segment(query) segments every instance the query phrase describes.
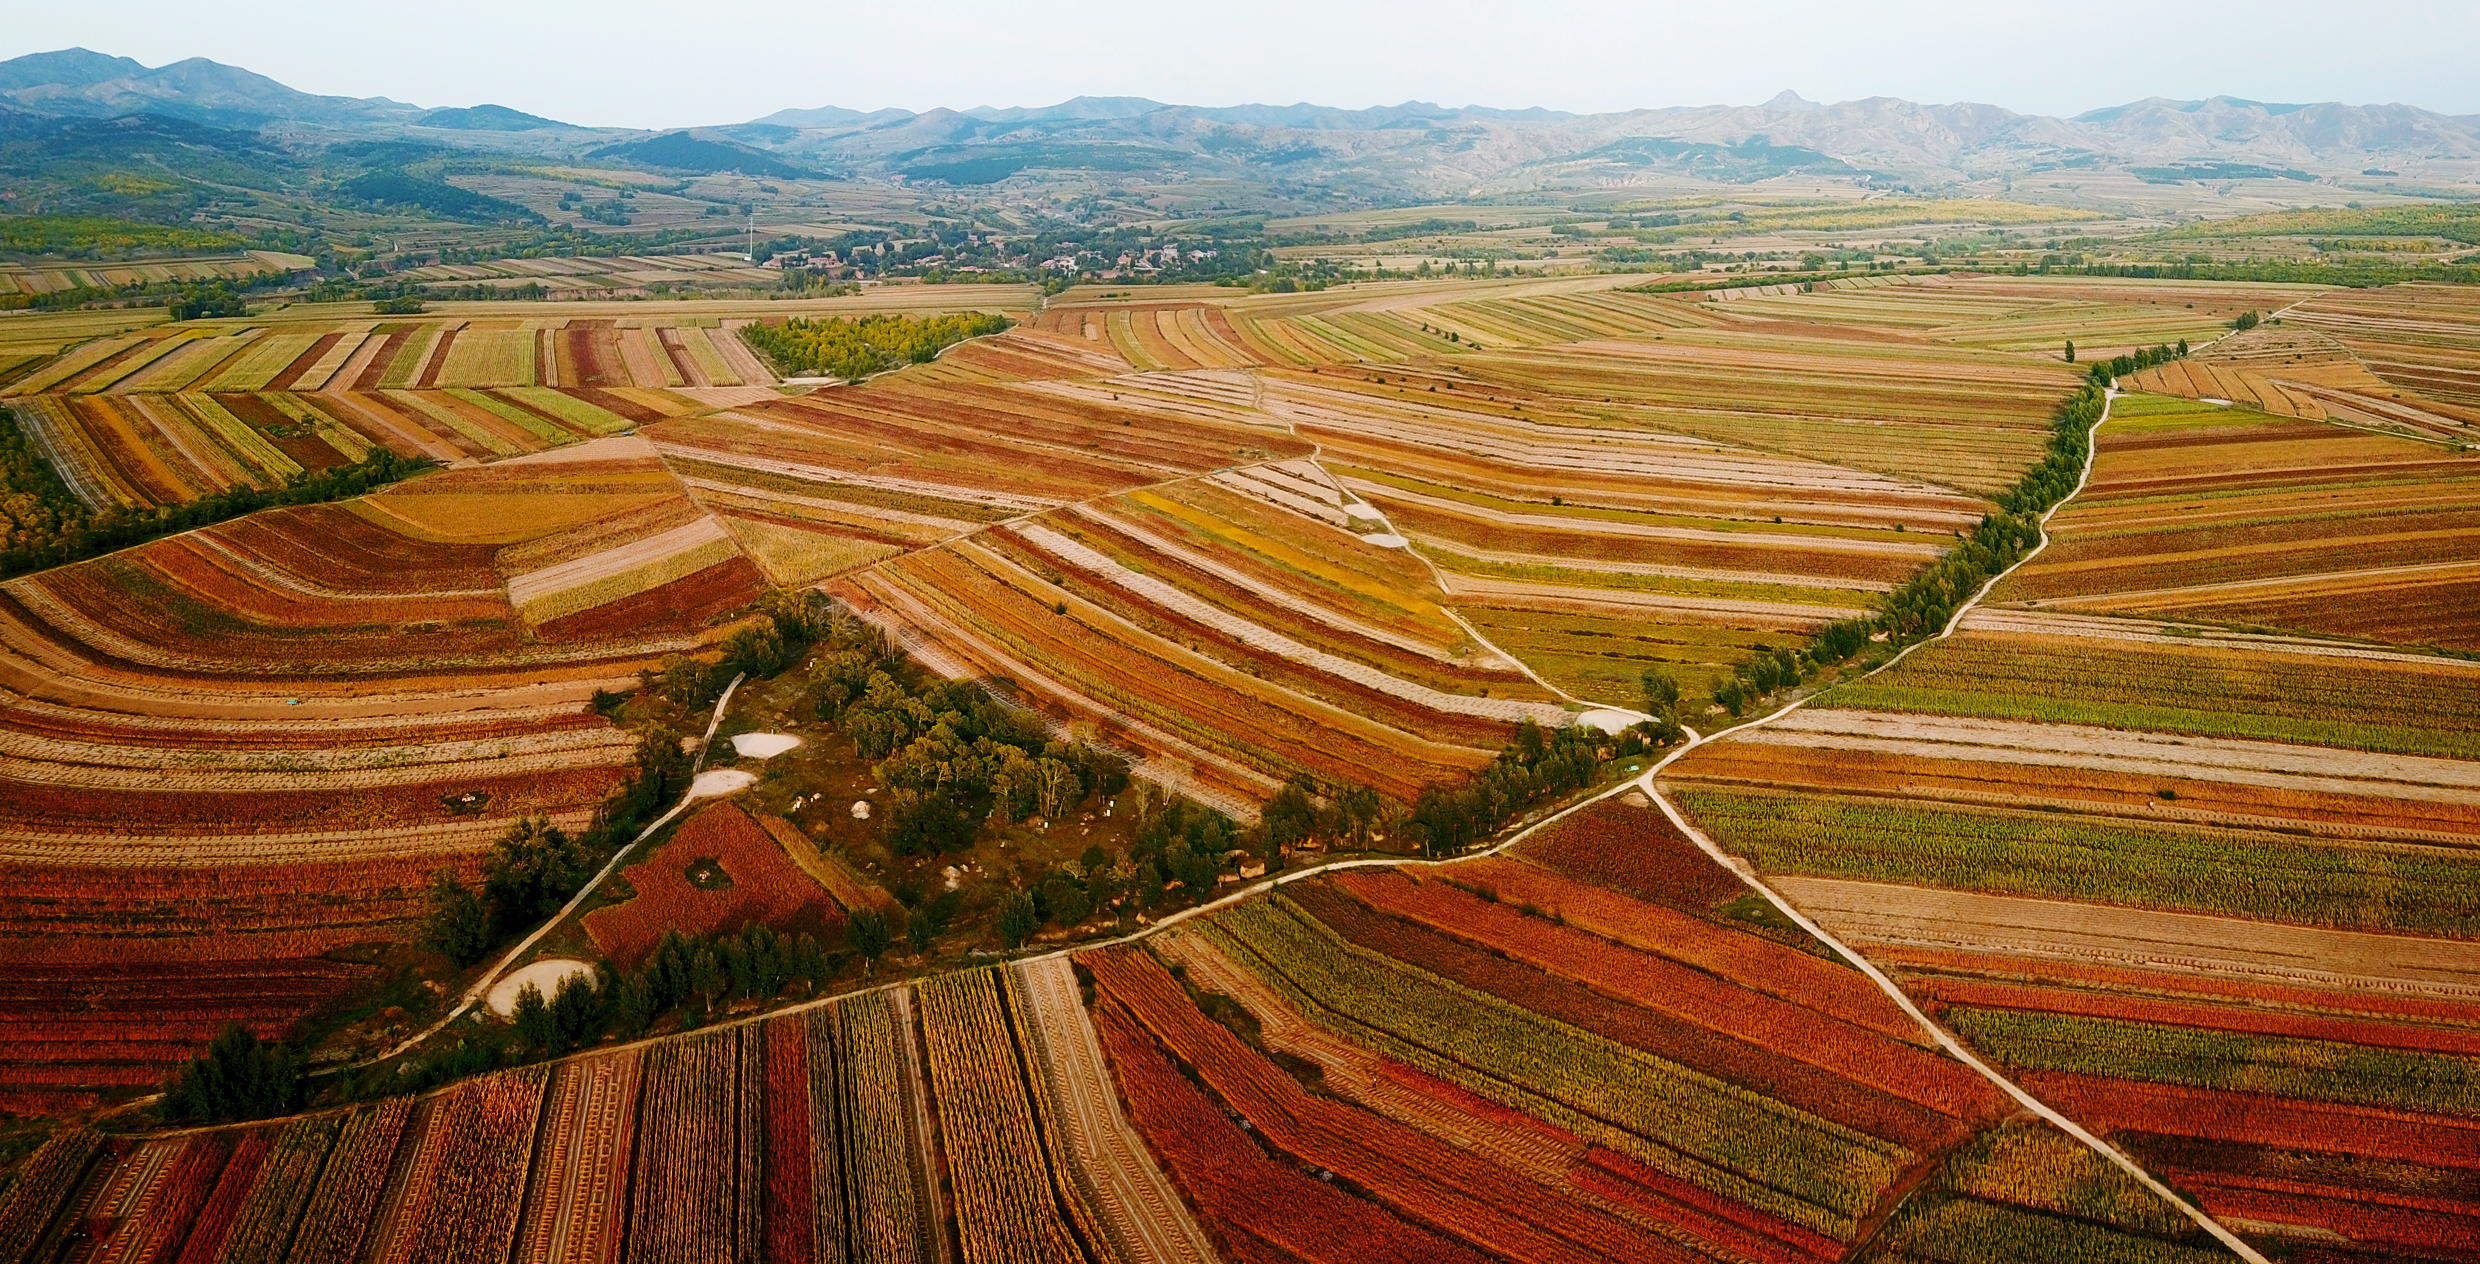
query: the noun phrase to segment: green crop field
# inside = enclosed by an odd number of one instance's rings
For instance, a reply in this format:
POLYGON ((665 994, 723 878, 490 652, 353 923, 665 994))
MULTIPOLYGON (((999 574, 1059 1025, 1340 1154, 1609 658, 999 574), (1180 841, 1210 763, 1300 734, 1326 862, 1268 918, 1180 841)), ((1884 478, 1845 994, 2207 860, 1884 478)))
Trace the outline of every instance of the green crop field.
POLYGON ((1899 802, 1739 794, 1699 787, 1678 789, 1678 801, 1728 846, 1747 852, 1768 870, 2236 916, 2291 923, 2469 938, 2480 937, 2480 860, 2440 850, 2408 852, 2225 831, 2161 829, 2042 813, 1942 809, 1899 802), (2233 883, 2225 876, 2235 867, 2249 873, 2249 882, 2233 883))

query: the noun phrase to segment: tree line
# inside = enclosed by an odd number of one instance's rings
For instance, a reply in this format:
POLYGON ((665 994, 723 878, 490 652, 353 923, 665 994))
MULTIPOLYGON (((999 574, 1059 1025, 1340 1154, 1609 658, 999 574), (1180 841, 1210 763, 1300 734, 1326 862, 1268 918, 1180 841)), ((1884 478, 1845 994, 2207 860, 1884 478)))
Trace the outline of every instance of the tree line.
POLYGON ((2056 409, 2042 459, 1995 499, 2000 510, 1986 516, 1944 556, 1913 575, 1880 600, 1872 614, 1827 624, 1801 649, 1761 648, 1714 687, 1713 702, 1735 718, 1780 690, 1811 680, 1821 671, 1881 644, 1890 650, 1938 634, 1983 585, 2027 555, 2041 540, 2041 516, 2075 491, 2089 455, 2093 427, 2105 413, 2108 389, 2121 377, 2186 356, 2188 346, 2183 339, 2176 346, 2160 345, 2090 364, 2084 383, 2056 409))
POLYGON ((0 549, 0 579, 79 561, 269 508, 329 502, 358 496, 433 467, 428 458, 405 458, 378 447, 356 463, 291 475, 282 486, 270 489, 237 486, 181 504, 143 508, 123 506, 98 514, 80 502, 39 454, 13 413, 0 409, 0 514, 6 547, 0 549))
POLYGON ((1012 324, 1007 318, 986 312, 921 318, 892 315, 869 316, 856 320, 832 317, 813 319, 795 317, 778 325, 752 324, 740 330, 745 341, 769 357, 786 376, 828 376, 855 380, 909 363, 927 363, 946 347, 965 339, 1003 331, 1012 324))

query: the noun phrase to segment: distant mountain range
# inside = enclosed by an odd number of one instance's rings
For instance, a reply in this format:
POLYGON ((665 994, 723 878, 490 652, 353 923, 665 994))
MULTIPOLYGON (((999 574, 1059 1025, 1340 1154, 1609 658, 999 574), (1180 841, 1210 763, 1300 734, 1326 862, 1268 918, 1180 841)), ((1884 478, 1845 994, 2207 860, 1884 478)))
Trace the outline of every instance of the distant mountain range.
POLYGON ((1885 97, 1820 105, 1786 91, 1761 105, 1685 107, 1580 115, 1542 109, 1446 108, 1422 102, 1355 110, 1309 104, 1194 107, 1129 97, 1079 97, 1050 107, 863 111, 833 107, 782 110, 747 123, 658 131, 582 127, 490 104, 429 110, 388 99, 308 95, 246 70, 196 58, 157 68, 80 48, 0 61, 0 138, 41 133, 40 120, 151 114, 226 130, 424 137, 434 143, 587 156, 676 171, 742 170, 754 175, 871 174, 979 185, 1040 171, 1225 174, 1342 183, 1374 195, 1458 195, 1480 190, 1603 183, 1658 171, 1736 183, 1801 172, 1923 187, 2064 169, 2132 169, 2151 180, 2392 176, 2450 185, 2480 176, 2480 116, 2448 116, 2406 105, 2278 104, 2223 97, 2190 102, 2155 98, 2059 119, 1979 104, 1926 105, 1885 97))

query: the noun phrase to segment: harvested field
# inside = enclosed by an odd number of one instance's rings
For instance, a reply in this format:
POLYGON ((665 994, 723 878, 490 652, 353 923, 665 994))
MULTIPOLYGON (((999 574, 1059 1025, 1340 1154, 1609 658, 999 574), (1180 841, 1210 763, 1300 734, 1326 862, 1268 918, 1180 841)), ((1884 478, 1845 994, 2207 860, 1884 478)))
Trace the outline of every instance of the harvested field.
POLYGON ((2178 971, 2281 985, 2472 1003, 2480 998, 2480 954, 2468 943, 2302 926, 2278 926, 2238 919, 1829 878, 1784 876, 1771 880, 1785 895, 1854 944, 1956 950, 2026 959, 2178 971))
POLYGON ((544 1124, 514 1258, 527 1264, 613 1264, 621 1258, 620 1246, 626 1215, 626 1176, 631 1162, 641 1054, 634 1048, 563 1063, 555 1070, 544 1110, 544 1124))

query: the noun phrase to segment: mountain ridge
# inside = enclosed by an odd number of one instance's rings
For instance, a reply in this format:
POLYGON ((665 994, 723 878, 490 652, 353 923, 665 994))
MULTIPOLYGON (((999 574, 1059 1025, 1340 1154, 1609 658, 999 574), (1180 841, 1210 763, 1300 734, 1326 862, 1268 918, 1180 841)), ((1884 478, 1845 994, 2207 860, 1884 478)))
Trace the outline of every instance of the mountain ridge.
POLYGON ((101 118, 145 113, 231 130, 281 128, 403 135, 402 128, 459 131, 466 146, 518 145, 627 159, 688 144, 671 138, 692 130, 730 139, 654 166, 715 167, 737 148, 741 165, 779 174, 818 169, 985 185, 1028 171, 1270 172, 1282 178, 1348 182, 1385 195, 1457 195, 1582 182, 1628 183, 1657 172, 1732 183, 1805 174, 1910 188, 2085 167, 2151 171, 2147 179, 2208 179, 2239 170, 2306 179, 2348 177, 2375 168, 2455 183, 2480 182, 2480 116, 2450 116, 2404 104, 2268 103, 2224 94, 2190 101, 2155 96, 2066 117, 2026 114, 1982 102, 1926 104, 1889 96, 1816 103, 1787 88, 1760 105, 1667 106, 1590 114, 1411 101, 1356 110, 1312 103, 1193 106, 1130 96, 1079 96, 1047 106, 861 110, 834 105, 785 109, 742 123, 667 129, 600 128, 563 123, 492 104, 425 109, 388 99, 309 95, 247 70, 197 57, 151 69, 131 60, 75 47, 0 61, 0 107, 22 115, 101 118))

